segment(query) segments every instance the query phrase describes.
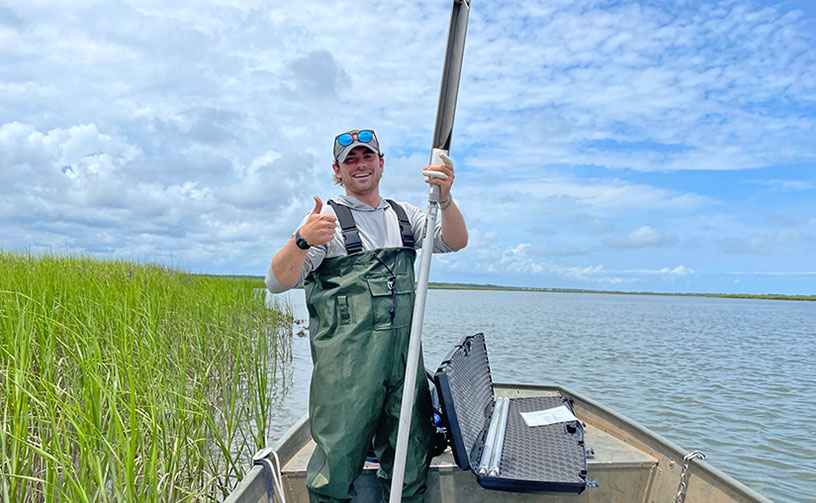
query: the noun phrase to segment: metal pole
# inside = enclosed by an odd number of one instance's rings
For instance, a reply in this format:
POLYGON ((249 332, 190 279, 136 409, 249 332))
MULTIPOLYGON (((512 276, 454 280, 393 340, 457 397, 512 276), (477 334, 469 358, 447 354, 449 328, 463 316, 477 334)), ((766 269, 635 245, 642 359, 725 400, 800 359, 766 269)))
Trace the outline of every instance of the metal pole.
MULTIPOLYGON (((438 185, 431 185, 429 191, 429 202, 426 214, 426 224, 417 282, 417 286, 403 388, 397 440, 391 486, 389 503, 400 503, 402 494, 409 436, 414 403, 415 387, 418 371, 418 359, 421 346, 421 338, 435 229, 438 213, 440 191, 438 185)), ((439 154, 449 152, 460 79, 470 4, 470 0, 454 0, 452 10, 442 77, 431 156, 431 165, 442 164, 439 154)))

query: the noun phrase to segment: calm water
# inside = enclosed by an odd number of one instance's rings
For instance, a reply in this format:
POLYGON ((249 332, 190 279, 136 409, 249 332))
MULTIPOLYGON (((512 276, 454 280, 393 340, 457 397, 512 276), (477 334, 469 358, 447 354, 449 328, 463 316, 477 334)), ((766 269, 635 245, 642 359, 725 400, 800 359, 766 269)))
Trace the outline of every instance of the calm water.
MULTIPOLYGON (((776 502, 816 502, 816 337, 816 303, 808 302, 601 294, 433 290, 429 291, 423 342, 426 365, 434 368, 462 336, 485 332, 494 380, 561 384, 592 398, 648 428, 686 450, 700 449, 707 454, 707 461, 776 502)), ((281 374, 276 425, 269 441, 274 441, 306 411, 311 366, 307 336, 293 338, 293 361, 281 374)), ((290 303, 296 320, 307 319, 302 290, 275 297, 290 303)))

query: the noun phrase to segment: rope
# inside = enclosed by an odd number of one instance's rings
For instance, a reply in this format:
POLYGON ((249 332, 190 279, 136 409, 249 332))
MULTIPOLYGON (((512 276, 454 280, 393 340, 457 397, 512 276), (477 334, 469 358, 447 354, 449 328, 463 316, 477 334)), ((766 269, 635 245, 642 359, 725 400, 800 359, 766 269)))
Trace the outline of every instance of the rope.
POLYGON ((280 503, 286 503, 282 479, 281 466, 278 454, 271 448, 267 448, 253 455, 253 460, 255 465, 260 465, 263 467, 267 488, 268 501, 271 502, 275 501, 275 495, 278 494, 280 503), (274 457, 274 464, 270 458, 270 456, 274 457))

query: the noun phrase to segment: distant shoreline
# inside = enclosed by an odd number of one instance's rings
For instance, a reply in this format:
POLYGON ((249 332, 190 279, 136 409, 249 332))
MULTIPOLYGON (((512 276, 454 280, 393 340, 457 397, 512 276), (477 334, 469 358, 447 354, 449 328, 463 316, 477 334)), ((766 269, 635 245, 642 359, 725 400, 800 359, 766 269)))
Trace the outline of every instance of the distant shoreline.
POLYGON ((640 295, 675 296, 691 296, 700 297, 723 298, 759 299, 780 300, 816 301, 816 295, 809 296, 805 295, 765 294, 733 294, 711 293, 681 293, 659 292, 637 292, 605 290, 551 288, 523 287, 494 285, 465 284, 453 283, 437 283, 431 282, 428 288, 435 289, 466 290, 524 291, 559 293, 582 293, 605 294, 640 295))
MULTIPOLYGON (((559 293, 582 293, 605 294, 638 295, 677 296, 685 296, 719 298, 782 300, 807 301, 816 301, 816 295, 759 294, 735 294, 713 293, 681 293, 640 291, 636 292, 609 290, 576 289, 560 288, 524 287, 487 284, 431 282, 428 287, 432 289, 463 290, 521 291, 559 293)), ((228 277, 263 280, 263 276, 241 275, 216 275, 228 277)))

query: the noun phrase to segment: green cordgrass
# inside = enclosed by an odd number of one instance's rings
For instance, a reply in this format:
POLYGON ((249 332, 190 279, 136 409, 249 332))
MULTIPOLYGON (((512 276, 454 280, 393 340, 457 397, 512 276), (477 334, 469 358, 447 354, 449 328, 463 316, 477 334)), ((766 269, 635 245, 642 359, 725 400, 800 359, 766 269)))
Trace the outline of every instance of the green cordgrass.
POLYGON ((266 444, 275 375, 280 364, 291 357, 291 319, 280 310, 266 309, 258 280, 197 276, 158 266, 71 256, 37 256, 0 252, 0 500, 6 502, 221 501, 249 467, 249 455, 266 444))

